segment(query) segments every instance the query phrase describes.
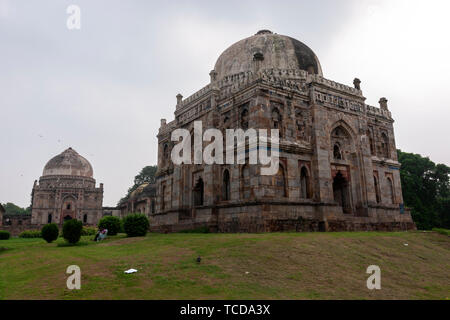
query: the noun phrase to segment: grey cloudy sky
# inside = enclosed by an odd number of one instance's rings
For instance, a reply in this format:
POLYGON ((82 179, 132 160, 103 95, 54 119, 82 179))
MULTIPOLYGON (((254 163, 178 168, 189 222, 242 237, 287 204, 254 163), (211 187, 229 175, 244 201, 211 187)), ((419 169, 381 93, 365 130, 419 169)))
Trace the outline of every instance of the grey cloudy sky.
POLYGON ((44 1, 0 0, 0 203, 13 202, 22 206, 29 206, 33 181, 39 177, 47 160, 71 146, 92 163, 96 180, 105 184, 104 205, 115 205, 133 183, 133 178, 143 166, 157 163, 157 135, 160 118, 173 119, 177 92, 188 96, 209 83, 209 73, 218 57, 228 46, 263 29, 297 38, 313 49, 320 59, 325 78, 350 85, 354 77, 360 77, 368 104, 378 106, 379 97, 386 96, 394 118, 397 147, 403 150, 428 156, 435 162, 450 164, 449 135, 450 82, 449 1, 380 0, 264 1, 126 1, 60 0, 44 1), (66 9, 71 3, 81 7, 81 30, 69 31, 66 26, 66 9))

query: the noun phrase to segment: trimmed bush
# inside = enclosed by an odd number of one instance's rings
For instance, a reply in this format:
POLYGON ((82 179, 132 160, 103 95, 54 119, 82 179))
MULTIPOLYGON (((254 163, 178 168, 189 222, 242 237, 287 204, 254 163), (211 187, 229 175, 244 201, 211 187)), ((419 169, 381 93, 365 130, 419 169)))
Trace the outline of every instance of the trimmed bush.
POLYGON ((35 230, 26 230, 19 234, 19 238, 41 238, 41 231, 35 230))
POLYGON ((72 219, 65 222, 64 221, 63 230, 63 236, 66 241, 72 244, 73 244, 77 243, 80 239, 83 225, 82 222, 74 219, 72 219))
POLYGON ((124 226, 124 221, 122 218, 120 221, 120 228, 119 233, 125 233, 124 226))
POLYGON ((210 233, 209 228, 205 226, 203 227, 199 227, 194 229, 190 229, 184 230, 179 231, 179 233, 210 233))
POLYGON ((432 231, 445 235, 450 236, 450 230, 441 228, 433 228, 432 231))
POLYGON ((98 226, 99 230, 103 229, 107 229, 108 231, 108 235, 115 235, 119 232, 121 227, 121 223, 119 218, 114 216, 104 216, 99 222, 98 226))
POLYGON ((0 240, 8 240, 10 237, 10 233, 7 231, 1 231, 0 229, 0 240))
POLYGON ((95 235, 97 232, 97 228, 93 227, 86 227, 84 225, 81 233, 82 236, 88 236, 95 235))
POLYGON ((133 214, 126 216, 123 220, 123 222, 124 230, 128 237, 134 237, 145 236, 148 231, 149 225, 149 221, 146 215, 142 214, 133 214))
POLYGON ((59 235, 59 231, 58 227, 55 223, 51 223, 44 226, 41 231, 42 238, 48 242, 46 243, 50 243, 53 241, 57 240, 57 239, 59 235))

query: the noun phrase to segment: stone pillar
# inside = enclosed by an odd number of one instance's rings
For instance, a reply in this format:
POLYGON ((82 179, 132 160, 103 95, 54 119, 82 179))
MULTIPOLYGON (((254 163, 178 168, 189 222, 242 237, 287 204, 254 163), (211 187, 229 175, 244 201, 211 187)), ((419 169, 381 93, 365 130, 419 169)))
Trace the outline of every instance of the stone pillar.
POLYGON ((355 78, 353 82, 354 86, 355 89, 360 90, 361 90, 360 83, 361 85, 361 80, 357 78, 355 78))
POLYGON ((382 110, 386 110, 386 111, 388 110, 388 106, 387 104, 388 100, 384 97, 381 97, 379 101, 380 107, 382 110))
POLYGON ((314 151, 312 161, 312 175, 313 179, 312 181, 315 200, 327 203, 335 202, 334 200, 332 185, 331 168, 329 158, 330 143, 327 128, 327 111, 320 106, 312 103, 311 108, 315 122, 313 124, 312 144, 314 151))
POLYGON ((183 96, 179 93, 179 95, 178 93, 176 97, 177 99, 177 103, 176 108, 179 108, 181 105, 183 96))

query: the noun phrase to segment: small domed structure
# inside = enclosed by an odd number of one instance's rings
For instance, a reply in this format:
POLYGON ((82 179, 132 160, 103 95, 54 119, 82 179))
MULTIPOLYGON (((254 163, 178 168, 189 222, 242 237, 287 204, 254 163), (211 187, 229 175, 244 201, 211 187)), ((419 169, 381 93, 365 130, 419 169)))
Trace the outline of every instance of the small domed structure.
POLYGON ((61 175, 78 176, 88 177, 93 178, 93 170, 91 165, 88 160, 87 160, 76 152, 73 148, 68 148, 68 149, 51 159, 45 166, 43 172, 43 176, 61 175))
POLYGON ((243 72, 254 72, 258 70, 271 69, 303 70, 313 74, 323 75, 320 63, 314 52, 307 46, 301 42, 293 38, 287 36, 275 34, 268 30, 261 30, 253 36, 242 40, 232 45, 221 54, 215 65, 216 79, 220 80, 227 76, 243 72))

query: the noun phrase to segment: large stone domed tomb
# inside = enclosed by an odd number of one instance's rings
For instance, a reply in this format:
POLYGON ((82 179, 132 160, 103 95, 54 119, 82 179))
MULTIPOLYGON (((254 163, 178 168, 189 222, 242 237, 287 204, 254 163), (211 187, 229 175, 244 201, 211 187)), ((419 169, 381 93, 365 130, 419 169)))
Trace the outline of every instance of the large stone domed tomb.
POLYGON ((77 219, 81 221, 86 225, 96 225, 102 216, 103 183, 97 189, 95 180, 93 177, 93 169, 90 163, 73 149, 69 147, 67 150, 49 160, 45 166, 39 182, 35 181, 32 193, 32 224, 37 225, 41 225, 53 222, 62 225, 65 220, 72 219, 77 219))
POLYGON ((406 230, 415 228, 409 210, 404 209, 392 117, 385 98, 379 99, 380 107, 368 105, 361 89, 361 81, 354 77, 352 86, 325 79, 318 57, 307 45, 291 37, 277 34, 267 30, 261 30, 254 35, 234 43, 220 55, 210 75, 210 83, 187 98, 178 93, 173 122, 162 118, 158 136, 157 211, 150 216, 152 230, 173 231, 204 226, 220 232, 315 231, 358 230, 406 230), (216 128, 223 132, 227 129, 278 129, 280 134, 280 164, 278 173, 272 176, 261 176, 261 164, 243 164, 190 164, 174 165, 170 159, 172 147, 171 134, 175 129, 182 128, 193 131, 195 121, 202 121, 203 128, 216 128))

